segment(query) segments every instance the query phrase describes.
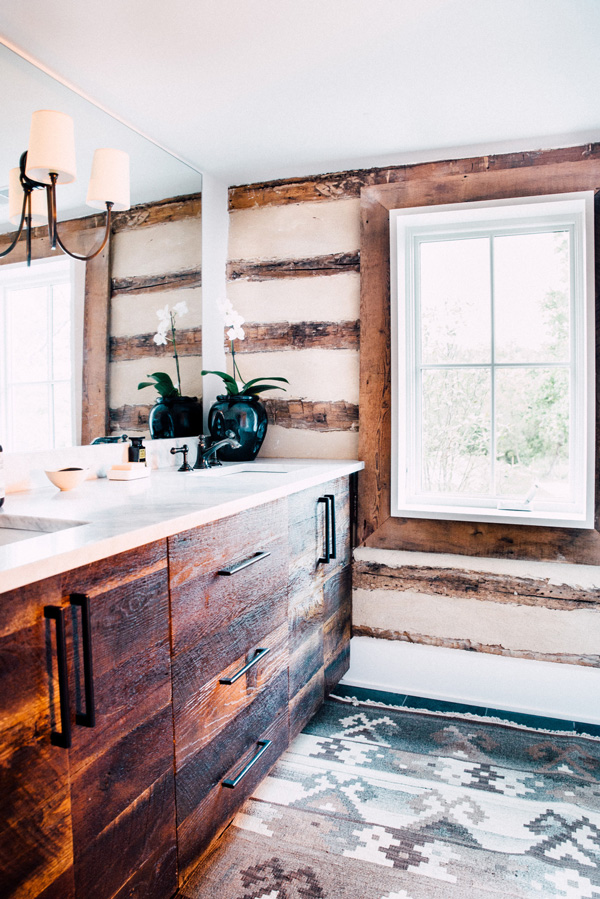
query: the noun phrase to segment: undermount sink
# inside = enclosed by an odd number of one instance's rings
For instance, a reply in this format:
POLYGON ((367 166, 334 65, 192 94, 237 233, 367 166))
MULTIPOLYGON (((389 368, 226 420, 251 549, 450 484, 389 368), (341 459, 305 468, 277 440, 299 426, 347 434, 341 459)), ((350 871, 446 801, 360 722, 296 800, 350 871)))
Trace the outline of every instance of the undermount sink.
POLYGON ((86 522, 55 519, 0 513, 0 546, 6 545, 32 538, 84 525, 86 522))
POLYGON ((227 463, 207 469, 194 470, 191 474, 198 477, 210 479, 219 479, 234 475, 259 474, 288 474, 304 467, 302 463, 289 463, 247 462, 240 463, 227 463))

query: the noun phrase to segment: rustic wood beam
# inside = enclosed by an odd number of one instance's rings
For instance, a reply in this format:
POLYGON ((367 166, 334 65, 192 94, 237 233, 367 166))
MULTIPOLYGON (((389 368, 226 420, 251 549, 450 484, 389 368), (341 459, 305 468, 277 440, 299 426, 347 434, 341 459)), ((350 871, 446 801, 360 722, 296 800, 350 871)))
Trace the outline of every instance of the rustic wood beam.
POLYGON ((600 667, 600 655, 563 654, 536 652, 525 649, 511 650, 499 645, 482 644, 466 639, 440 638, 422 634, 387 630, 360 625, 352 625, 352 636, 365 636, 404 642, 486 653, 516 658, 521 658, 591 667, 600 667))
MULTIPOLYGON (((110 338, 110 362, 147 358, 151 356, 156 357, 173 356, 172 345, 156 345, 153 340, 154 332, 140 335, 110 338)), ((200 327, 186 329, 177 329, 177 351, 180 356, 202 356, 202 331, 200 327)))
POLYGON ((112 297, 122 293, 135 294, 156 292, 160 291, 201 286, 201 268, 157 275, 145 276, 136 276, 112 280, 112 297))
POLYGON ((109 408, 109 433, 121 430, 125 432, 128 430, 144 430, 148 428, 148 424, 149 416, 152 405, 144 404, 138 405, 126 405, 116 408, 109 408))
POLYGON ((277 398, 263 398, 270 423, 286 428, 292 428, 322 431, 358 431, 358 406, 344 401, 308 401, 299 399, 277 398))
POLYGON ((197 193, 134 206, 123 212, 116 213, 114 216, 112 229, 114 233, 137 228, 177 221, 187 218, 201 217, 201 194, 197 193))
POLYGON ((535 606, 565 611, 587 608, 591 605, 600 606, 600 589, 552 583, 549 578, 519 577, 509 575, 450 568, 446 569, 428 566, 405 565, 393 567, 374 562, 355 560, 353 571, 353 586, 366 590, 389 590, 398 593, 409 591, 422 594, 482 600, 506 604, 535 606))
POLYGON ((252 353, 311 348, 332 349, 358 349, 360 321, 343 321, 341 322, 303 322, 243 323, 245 337, 243 347, 244 354, 252 353))
POLYGON ((307 259, 275 260, 258 262, 243 260, 234 260, 229 262, 227 266, 227 278, 231 281, 242 279, 253 281, 271 280, 279 278, 320 276, 334 274, 346 271, 360 271, 360 258, 359 253, 340 253, 324 255, 307 259))
POLYGON ((582 146, 458 159, 383 168, 373 168, 325 174, 309 178, 284 179, 247 185, 236 186, 229 189, 229 207, 231 211, 263 206, 284 205, 310 201, 355 198, 359 197, 361 189, 368 186, 419 179, 441 179, 447 176, 552 164, 563 162, 569 163, 591 158, 600 159, 600 142, 582 146))

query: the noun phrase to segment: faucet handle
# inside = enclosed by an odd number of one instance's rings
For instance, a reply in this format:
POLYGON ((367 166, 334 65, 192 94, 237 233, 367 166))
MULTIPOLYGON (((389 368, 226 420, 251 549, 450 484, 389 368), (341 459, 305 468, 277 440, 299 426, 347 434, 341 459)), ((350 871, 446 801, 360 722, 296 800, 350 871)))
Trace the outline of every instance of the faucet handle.
POLYGON ((178 470, 180 472, 189 472, 193 470, 189 464, 187 460, 187 456, 189 449, 186 443, 181 447, 172 447, 170 451, 172 455, 173 454, 183 453, 183 462, 181 466, 178 470))

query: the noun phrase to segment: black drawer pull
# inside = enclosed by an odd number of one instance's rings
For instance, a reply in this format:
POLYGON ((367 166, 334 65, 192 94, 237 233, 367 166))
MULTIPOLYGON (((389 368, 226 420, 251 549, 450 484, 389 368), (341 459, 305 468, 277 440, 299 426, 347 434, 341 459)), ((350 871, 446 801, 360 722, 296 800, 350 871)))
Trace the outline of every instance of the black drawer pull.
POLYGON ((244 674, 255 665, 270 652, 270 648, 258 648, 254 657, 233 675, 229 677, 220 678, 219 683, 223 685, 230 685, 234 683, 244 674))
POLYGON ((319 558, 317 564, 325 563, 326 565, 331 560, 330 549, 330 532, 331 526, 330 503, 327 496, 323 496, 318 498, 318 504, 325 504, 325 539, 324 543, 325 547, 325 555, 319 558))
POLYGON ((85 704, 85 713, 76 713, 75 720, 78 725, 89 727, 95 727, 95 712, 92 653, 90 611, 89 596, 82 594, 71 594, 70 599, 71 606, 81 607, 84 680, 85 704))
POLYGON ((222 569, 217 572, 218 575, 227 576, 231 576, 253 564, 271 555, 270 551, 258 551, 249 558, 238 563, 222 569))
POLYGON ((66 749, 71 747, 71 728, 66 648, 65 633, 65 611, 59 606, 44 606, 44 618, 56 621, 56 640, 57 662, 59 685, 59 696, 61 731, 51 730, 51 744, 66 749))
POLYGON ((221 782, 223 786, 231 789, 235 788, 257 762, 271 744, 272 740, 259 740, 256 744, 260 747, 257 752, 238 774, 233 779, 226 779, 221 782))
POLYGON ((330 528, 330 541, 331 539, 330 559, 336 559, 336 530, 335 507, 335 496, 332 494, 325 494, 325 497, 329 500, 331 513, 330 528))

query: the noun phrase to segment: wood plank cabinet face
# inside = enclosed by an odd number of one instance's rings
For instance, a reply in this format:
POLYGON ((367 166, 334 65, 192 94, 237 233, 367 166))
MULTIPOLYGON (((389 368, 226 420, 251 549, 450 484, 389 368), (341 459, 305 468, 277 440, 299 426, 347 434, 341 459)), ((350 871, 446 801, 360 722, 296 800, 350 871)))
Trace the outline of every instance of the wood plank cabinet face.
POLYGON ((288 497, 290 561, 288 600, 289 604, 290 686, 290 737, 297 735, 321 704, 327 691, 331 690, 349 667, 351 589, 350 491, 347 478, 341 478, 326 484, 288 497), (326 534, 326 504, 321 500, 333 497, 334 516, 329 505, 331 528, 335 516, 335 534, 326 534), (327 545, 331 549, 335 542, 335 557, 325 562, 327 545))
MULTIPOLYGON (((1 609, 13 608, 13 621, 3 621, 2 637, 18 626, 22 634, 29 616, 37 630, 44 606, 50 603, 65 610, 72 744, 69 750, 50 744, 48 724, 60 721, 54 672, 51 677, 54 701, 38 715, 38 761, 48 758, 57 771, 53 779, 44 772, 57 798, 64 796, 62 825, 49 818, 45 804, 29 810, 29 822, 40 822, 39 843, 53 856, 46 868, 56 868, 56 896, 95 899, 142 895, 137 884, 153 883, 152 897, 170 897, 176 889, 176 861, 168 591, 166 545, 161 541, 39 583, 0 598, 1 609), (86 713, 83 632, 80 606, 70 605, 74 593, 89 598, 95 715, 95 727, 82 726, 75 717, 86 713), (53 845, 62 834, 62 851, 53 845), (65 858, 59 870, 56 861, 65 858)), ((38 775, 33 779, 31 761, 21 762, 15 741, 23 740, 17 729, 11 745, 3 732, 3 751, 12 756, 12 774, 23 778, 24 788, 39 798, 38 775)), ((52 633, 49 641, 26 665, 29 679, 36 677, 42 684, 41 694, 48 695, 48 670, 54 671, 52 633)), ((55 896, 31 877, 5 896, 55 896)), ((1 680, 7 682, 11 673, 2 644, 1 680)), ((3 728, 15 726, 14 715, 2 709, 3 728)))
POLYGON ((186 880, 196 863, 229 821, 239 806, 288 744, 288 590, 287 502, 282 500, 249 510, 238 515, 169 539, 169 562, 172 618, 173 674, 178 852, 181 884, 186 880), (273 742, 234 790, 221 782, 246 763, 261 740, 272 738, 273 742), (218 572, 254 558, 260 550, 270 554, 229 576, 218 572), (223 683, 253 661, 252 667, 230 684, 223 683))

